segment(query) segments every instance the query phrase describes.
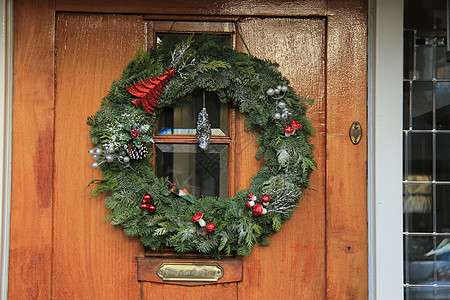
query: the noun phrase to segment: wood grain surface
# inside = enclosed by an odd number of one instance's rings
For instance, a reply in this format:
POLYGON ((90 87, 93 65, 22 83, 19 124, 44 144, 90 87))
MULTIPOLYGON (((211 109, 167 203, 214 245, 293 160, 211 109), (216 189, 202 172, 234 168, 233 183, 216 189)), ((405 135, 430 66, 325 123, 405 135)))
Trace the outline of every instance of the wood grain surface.
POLYGON ((327 104, 326 108, 327 116, 326 128, 327 134, 326 146, 327 166, 327 225, 326 229, 327 235, 327 299, 364 299, 368 298, 367 237, 367 172, 366 168, 367 156, 367 75, 365 66, 367 65, 367 39, 367 5, 366 1, 358 0, 345 1, 339 0, 329 1, 330 16, 328 20, 327 85, 327 104), (354 121, 359 121, 363 129, 362 141, 357 145, 353 145, 349 137, 349 128, 354 121))
POLYGON ((257 0, 253 1, 241 0, 194 0, 190 1, 180 0, 163 1, 153 0, 142 1, 140 0, 130 0, 126 1, 116 0, 99 0, 95 1, 85 0, 56 0, 56 9, 60 11, 88 12, 121 13, 153 14, 194 15, 232 15, 280 16, 312 16, 325 15, 327 8, 327 0, 267 0, 257 0))
POLYGON ((140 299, 140 289, 136 277, 137 270, 136 257, 143 255, 143 248, 137 238, 131 238, 125 235, 122 230, 117 230, 102 218, 108 214, 104 204, 105 194, 89 198, 92 188, 83 189, 94 178, 102 178, 100 170, 91 168, 93 158, 86 151, 91 148, 89 137, 89 128, 86 124, 87 117, 98 111, 102 99, 107 93, 113 80, 120 78, 123 68, 133 57, 138 47, 146 47, 147 29, 146 22, 139 16, 115 15, 58 14, 56 25, 56 81, 55 138, 54 209, 53 298, 66 299, 140 299))
POLYGON ((8 299, 49 299, 51 294, 52 227, 53 167, 54 103, 54 14, 52 1, 22 0, 14 2, 14 66, 13 97, 12 169, 10 237, 9 273, 8 299))
MULTIPOLYGON (((279 63, 281 72, 291 81, 291 85, 300 93, 316 100, 313 106, 309 108, 308 113, 317 131, 313 141, 316 147, 315 158, 318 164, 318 170, 312 177, 311 186, 318 191, 309 191, 303 196, 301 205, 296 210, 292 219, 286 222, 280 232, 270 236, 272 243, 269 247, 256 246, 251 255, 244 260, 244 280, 239 285, 239 299, 280 299, 281 294, 284 299, 324 299, 325 295, 325 180, 325 134, 324 130, 325 116, 325 56, 326 50, 325 37, 326 23, 324 18, 304 19, 248 18, 241 21, 239 29, 252 54, 258 57, 272 60, 279 63)), ((240 133, 242 142, 237 144, 241 146, 242 163, 238 173, 240 177, 240 190, 248 187, 250 177, 257 172, 259 166, 252 160, 257 150, 254 135, 245 130, 242 123, 240 133), (253 135, 253 139, 248 138, 253 135)), ((241 41, 237 39, 238 51, 246 51, 241 41)))

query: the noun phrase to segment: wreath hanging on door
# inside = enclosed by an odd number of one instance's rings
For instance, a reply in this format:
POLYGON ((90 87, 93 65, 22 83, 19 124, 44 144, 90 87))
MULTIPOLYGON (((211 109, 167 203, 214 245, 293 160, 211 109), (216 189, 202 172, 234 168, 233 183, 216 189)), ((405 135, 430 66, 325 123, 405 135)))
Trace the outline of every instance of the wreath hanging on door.
MULTIPOLYGON (((122 226, 127 235, 140 236, 143 244, 155 250, 171 247, 178 253, 193 252, 204 253, 216 258, 222 253, 229 254, 235 251, 239 255, 248 256, 256 242, 268 246, 270 234, 280 230, 283 223, 290 218, 302 195, 302 189, 309 188, 310 174, 315 168, 310 138, 314 130, 306 115, 306 103, 312 104, 312 100, 297 95, 288 82, 276 69, 277 65, 234 50, 219 43, 217 36, 206 35, 182 41, 172 36, 148 51, 138 50, 134 59, 128 63, 120 80, 112 83, 110 91, 102 101, 101 108, 88 121, 93 149, 89 150, 95 161, 92 167, 101 169, 105 179, 90 182, 98 184, 92 195, 107 191, 106 206, 111 212, 106 218, 115 226, 122 226), (246 127, 259 133, 256 160, 264 159, 265 164, 252 179, 249 189, 227 199, 207 196, 196 199, 186 190, 169 181, 155 175, 152 161, 153 153, 153 138, 156 116, 165 108, 181 107, 198 91, 214 92, 221 102, 232 103, 246 116, 246 127)), ((200 148, 207 149, 211 133, 207 111, 203 109, 199 114, 197 124, 197 135, 200 148)))

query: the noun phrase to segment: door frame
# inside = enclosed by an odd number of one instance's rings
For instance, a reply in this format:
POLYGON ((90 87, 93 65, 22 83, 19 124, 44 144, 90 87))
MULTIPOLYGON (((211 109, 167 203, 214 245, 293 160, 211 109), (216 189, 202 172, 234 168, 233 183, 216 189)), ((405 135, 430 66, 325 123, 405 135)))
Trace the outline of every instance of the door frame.
POLYGON ((3 118, 3 122, 0 122, 0 141, 2 141, 2 146, 0 146, 0 191, 1 195, 0 208, 0 299, 7 299, 8 277, 9 248, 10 216, 11 184, 11 165, 12 143, 12 102, 13 96, 12 91, 13 69, 13 5, 12 1, 6 0, 0 0, 0 18, 2 22, 2 33, 0 41, 0 66, 4 67, 0 69, 0 91, 2 91, 0 98, 0 114, 3 118))
MULTIPOLYGON (((3 170, 2 191, 2 207, 7 207, 6 215, 3 209, 1 216, 2 232, 6 232, 9 233, 9 209, 11 197, 9 192, 7 192, 11 187, 11 173, 10 160, 3 160, 0 166, 3 170)), ((6 157, 11 157, 11 144, 10 137, 12 133, 12 129, 11 119, 5 118, 1 129, 5 134, 3 137, 3 147, 6 157)), ((6 294, 6 289, 8 285, 8 270, 7 266, 8 262, 8 246, 3 243, 5 239, 2 233, 2 252, 7 254, 2 256, 2 272, 1 276, 2 286, 2 293, 6 294)), ((11 116, 12 112, 12 98, 11 87, 7 93, 9 95, 2 96, 2 103, 5 108, 5 115, 11 116)), ((12 63, 12 43, 9 43, 5 49, 9 49, 3 55, 5 59, 9 58, 12 63)), ((4 80, 5 84, 10 86, 12 81, 11 67, 10 70, 4 80)), ((12 32, 12 18, 9 23, 6 23, 8 30, 7 32, 12 32)), ((5 11, 12 17, 12 3, 5 11)), ((373 197, 375 191, 369 191, 369 203, 372 204, 370 201, 373 197)), ((373 145, 376 140, 376 136, 371 136, 369 138, 373 145)), ((369 215, 372 215, 373 206, 368 205, 369 215)), ((376 220, 369 220, 371 226, 376 226, 376 220)), ((379 0, 376 4, 377 10, 381 10, 379 3, 384 2, 379 0)), ((7 0, 1 0, 2 4, 7 3, 6 6, 11 2, 7 0)), ((371 9, 368 14, 373 17, 375 13, 371 9)), ((375 115, 375 111, 369 111, 369 116, 375 115)), ((369 268, 369 273, 377 272, 377 269, 373 270, 369 268)), ((378 98, 375 97, 373 102, 378 104, 378 98)), ((369 163, 372 163, 373 157, 369 156, 369 163)), ((379 240, 375 237, 375 241, 369 240, 369 244, 379 240)), ((369 54, 373 49, 369 48, 369 54)), ((369 66, 369 70, 375 66, 369 66)), ((10 241, 6 236, 6 242, 10 241)), ((384 0, 385 4, 390 3, 384 0)), ((369 291, 370 295, 374 291, 369 291)), ((12 42, 12 34, 10 38, 12 42)), ((5 22, 3 24, 5 27, 5 22)))
POLYGON ((369 299, 403 299, 403 218, 402 195, 402 121, 403 77, 403 1, 379 0, 369 0, 368 70, 368 133, 369 137, 368 152, 368 223, 369 279, 369 299))

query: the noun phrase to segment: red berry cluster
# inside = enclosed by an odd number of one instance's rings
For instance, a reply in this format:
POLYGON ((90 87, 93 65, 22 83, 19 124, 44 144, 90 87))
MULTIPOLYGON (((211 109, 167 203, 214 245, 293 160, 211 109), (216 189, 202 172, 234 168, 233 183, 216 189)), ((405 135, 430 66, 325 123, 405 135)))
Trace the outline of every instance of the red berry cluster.
POLYGON ((140 133, 140 129, 132 129, 131 131, 131 135, 133 138, 142 137, 144 136, 140 133))
POLYGON ((146 210, 152 213, 156 211, 156 206, 150 203, 154 200, 153 199, 149 194, 145 194, 142 201, 143 202, 141 206, 140 206, 143 211, 147 211, 146 210))
MULTIPOLYGON (((261 204, 257 203, 255 204, 256 199, 257 199, 253 192, 248 195, 248 200, 246 203, 247 207, 252 210, 254 216, 259 216, 262 214, 266 214, 268 210, 264 208, 261 204)), ((262 200, 264 206, 268 205, 270 200, 270 196, 265 194, 261 196, 261 202, 262 200)))

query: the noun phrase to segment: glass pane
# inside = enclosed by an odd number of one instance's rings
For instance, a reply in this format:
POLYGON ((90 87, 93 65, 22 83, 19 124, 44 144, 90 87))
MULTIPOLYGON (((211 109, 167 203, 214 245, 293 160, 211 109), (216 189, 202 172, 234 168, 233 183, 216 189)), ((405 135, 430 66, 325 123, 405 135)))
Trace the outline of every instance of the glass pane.
POLYGON ((414 54, 415 45, 414 40, 414 31, 411 30, 407 31, 405 29, 404 36, 404 79, 413 79, 414 54))
POLYGON ((446 181, 450 180, 450 134, 440 133, 436 135, 436 180, 444 180, 446 181))
POLYGON ((406 160, 408 171, 408 180, 421 181, 431 181, 432 177, 432 133, 410 133, 407 138, 408 152, 407 162, 406 160))
MULTIPOLYGON (((450 129, 450 82, 437 82, 435 86, 436 114, 436 129, 450 129)), ((450 63, 447 64, 450 65, 450 63)))
POLYGON ((210 144, 206 152, 202 150, 195 144, 156 144, 156 171, 158 176, 163 177, 168 177, 169 181, 176 184, 181 189, 187 189, 189 193, 197 198, 203 196, 218 196, 221 198, 228 198, 228 145, 220 144, 210 144))
POLYGON ((409 183, 404 186, 404 225, 405 231, 412 232, 429 232, 433 231, 433 214, 432 183, 417 184, 409 183))
MULTIPOLYGON (((436 299, 446 299, 446 300, 450 299, 450 287, 441 287, 436 289, 436 299)), ((448 278, 446 284, 449 284, 450 274, 450 267, 448 267, 446 273, 446 277, 448 278)))
POLYGON ((413 82, 412 95, 412 105, 411 109, 412 121, 412 129, 433 129, 433 82, 413 82))
POLYGON ((409 135, 408 133, 404 133, 403 136, 403 151, 402 155, 403 159, 402 167, 402 178, 403 180, 407 180, 408 175, 407 172, 407 166, 408 166, 406 158, 407 158, 409 152, 408 147, 409 149, 409 135))
POLYGON ((409 129, 410 125, 409 126, 410 117, 410 113, 409 109, 410 105, 410 83, 411 82, 407 81, 403 83, 403 129, 405 130, 409 129))
POLYGON ((404 0, 404 27, 410 29, 433 29, 433 1, 427 0, 404 0))
POLYGON ((446 30, 447 26, 447 0, 436 0, 436 29, 441 30, 446 30))
POLYGON ((425 286, 423 287, 409 287, 405 288, 405 300, 425 300, 427 299, 432 300, 436 299, 434 296, 435 289, 431 286, 425 286))
MULTIPOLYGON (((416 50, 415 79, 418 80, 432 80, 433 78, 434 51, 434 48, 429 46, 417 46, 416 50)), ((428 41, 424 41, 425 43, 428 41)))
MULTIPOLYGON (((203 104, 203 93, 198 93, 193 95, 193 99, 181 108, 167 108, 158 116, 157 127, 157 131, 159 135, 196 135, 197 119, 198 113, 202 110, 203 104)), ((205 95, 205 106, 207 110, 211 127, 211 132, 213 136, 224 136, 228 135, 228 104, 220 102, 216 94, 207 92, 205 95)))
MULTIPOLYGON (((202 34, 194 34, 188 33, 190 34, 184 33, 157 33, 156 36, 156 40, 157 44, 163 43, 165 39, 177 38, 175 39, 179 40, 183 40, 185 41, 192 35, 199 37, 202 34)), ((221 34, 217 35, 217 41, 219 44, 232 46, 231 45, 231 36, 226 34, 221 34)))
MULTIPOLYGON (((436 185, 436 220, 437 226, 436 231, 442 233, 446 232, 450 232, 450 185, 436 185)), ((450 252, 450 246, 449 249, 450 252)))
MULTIPOLYGON (((446 61, 446 55, 447 47, 445 46, 440 46, 436 47, 436 78, 439 79, 450 79, 450 63, 446 61)), ((438 40, 443 40, 443 38, 442 38, 438 40)))
POLYGON ((427 284, 450 285, 450 236, 438 236, 436 243, 436 248, 426 254, 430 256, 434 256, 435 260, 435 270, 427 279, 423 284, 427 284))
POLYGON ((435 266, 433 250, 433 237, 427 236, 406 236, 405 239, 404 251, 405 259, 405 283, 414 284, 424 283, 430 280, 434 275, 435 266))

